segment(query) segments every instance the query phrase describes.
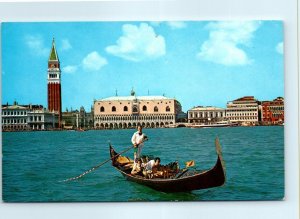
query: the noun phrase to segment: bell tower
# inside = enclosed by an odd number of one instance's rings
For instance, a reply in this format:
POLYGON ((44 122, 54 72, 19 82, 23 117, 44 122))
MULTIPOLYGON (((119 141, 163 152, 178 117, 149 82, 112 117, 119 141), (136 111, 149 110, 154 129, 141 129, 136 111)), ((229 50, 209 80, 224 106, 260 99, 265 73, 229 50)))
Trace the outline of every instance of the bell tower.
POLYGON ((47 79, 48 93, 48 110, 51 112, 57 112, 59 116, 59 129, 61 126, 61 109, 62 105, 61 96, 61 75, 60 64, 55 45, 55 41, 53 37, 51 52, 50 50, 50 55, 48 61, 48 75, 47 79))

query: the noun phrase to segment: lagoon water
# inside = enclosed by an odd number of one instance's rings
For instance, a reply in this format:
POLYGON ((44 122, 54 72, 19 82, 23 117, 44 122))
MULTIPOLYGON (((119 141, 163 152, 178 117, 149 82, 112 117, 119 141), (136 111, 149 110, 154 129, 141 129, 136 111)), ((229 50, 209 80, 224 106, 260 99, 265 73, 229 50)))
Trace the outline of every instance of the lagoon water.
MULTIPOLYGON (((277 126, 272 127, 245 127, 192 129, 188 128, 166 129, 144 129, 150 140, 144 144, 143 154, 149 154, 160 157, 164 164, 178 159, 182 168, 185 161, 195 160, 197 169, 209 169, 215 164, 217 156, 215 150, 214 142, 215 136, 219 137, 226 166, 226 182, 224 186, 220 187, 183 193, 162 193, 132 182, 127 181, 108 163, 91 173, 78 180, 67 182, 59 182, 64 179, 76 176, 109 158, 108 141, 110 141, 119 152, 131 146, 130 140, 134 130, 98 130, 82 132, 69 131, 49 132, 20 132, 2 133, 2 150, 3 156, 2 165, 3 195, 2 199, 7 202, 80 202, 85 201, 89 202, 108 201, 190 201, 213 200, 280 200, 284 198, 284 128, 277 126)), ((133 150, 126 152, 126 156, 133 156, 133 150)))

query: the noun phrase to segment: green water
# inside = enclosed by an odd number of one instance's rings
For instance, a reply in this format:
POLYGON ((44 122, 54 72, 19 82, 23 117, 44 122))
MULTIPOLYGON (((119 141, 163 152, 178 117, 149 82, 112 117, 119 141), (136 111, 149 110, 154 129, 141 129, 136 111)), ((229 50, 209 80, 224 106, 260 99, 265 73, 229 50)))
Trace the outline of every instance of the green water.
MULTIPOLYGON (((215 136, 219 137, 222 147, 226 168, 226 184, 221 187, 182 193, 162 193, 126 180, 108 163, 95 171, 78 180, 69 182, 58 182, 64 179, 76 176, 105 160, 109 158, 108 141, 110 140, 117 151, 121 151, 131 146, 130 140, 134 130, 106 130, 79 132, 70 131, 52 132, 22 132, 2 133, 3 172, 3 200, 9 202, 39 202, 106 201, 176 201, 221 200, 281 200, 284 196, 284 127, 236 127, 232 128, 214 128, 192 129, 187 128, 167 129, 143 129, 150 139, 145 145, 143 153, 161 157, 162 163, 167 163, 178 159, 182 167, 185 161, 195 160, 197 169, 210 169, 216 161, 216 155, 214 143, 215 136)), ((133 151, 129 151, 125 155, 133 157, 133 151)))

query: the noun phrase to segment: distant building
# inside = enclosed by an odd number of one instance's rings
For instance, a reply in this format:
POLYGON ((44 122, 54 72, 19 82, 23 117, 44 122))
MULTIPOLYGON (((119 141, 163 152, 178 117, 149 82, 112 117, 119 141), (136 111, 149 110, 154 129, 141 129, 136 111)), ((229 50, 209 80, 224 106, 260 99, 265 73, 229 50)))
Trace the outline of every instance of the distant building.
POLYGON ((109 129, 116 128, 114 129, 130 128, 134 128, 141 124, 144 127, 150 128, 163 127, 167 127, 171 126, 175 124, 178 113, 182 111, 180 103, 176 99, 172 98, 168 98, 164 96, 135 96, 135 92, 131 91, 131 96, 116 96, 102 99, 94 102, 94 127, 98 129, 109 129))
POLYGON ((94 125, 93 118, 94 120, 93 111, 93 107, 91 108, 91 112, 86 112, 84 108, 85 107, 80 107, 80 111, 71 109, 71 111, 66 110, 66 112, 62 112, 62 128, 67 129, 80 129, 78 128, 85 129, 90 129, 94 127, 94 125))
POLYGON ((66 112, 62 112, 62 128, 67 129, 72 129, 79 128, 78 119, 77 119, 79 116, 79 111, 77 110, 73 110, 69 111, 67 110, 66 112))
POLYGON ((243 125, 254 125, 258 124, 259 118, 259 107, 258 109, 259 102, 252 96, 246 96, 244 97, 243 97, 227 103, 226 114, 227 119, 231 122, 237 122, 243 125))
POLYGON ((44 109, 42 105, 20 105, 15 101, 13 105, 5 104, 7 105, 2 105, 2 131, 10 131, 33 130, 45 130, 52 129, 58 126, 58 114, 53 112, 49 112, 48 110, 44 109))
POLYGON ((224 121, 225 119, 225 109, 216 107, 208 106, 206 107, 200 106, 188 110, 188 123, 199 124, 213 124, 217 122, 224 121))
POLYGON ((83 128, 87 128, 89 129, 94 127, 94 122, 93 107, 91 107, 91 112, 86 112, 83 106, 80 108, 79 115, 79 127, 83 128))
POLYGON ((261 120, 262 124, 266 125, 277 124, 283 124, 284 122, 284 98, 280 97, 278 97, 272 101, 262 101, 261 106, 261 120))

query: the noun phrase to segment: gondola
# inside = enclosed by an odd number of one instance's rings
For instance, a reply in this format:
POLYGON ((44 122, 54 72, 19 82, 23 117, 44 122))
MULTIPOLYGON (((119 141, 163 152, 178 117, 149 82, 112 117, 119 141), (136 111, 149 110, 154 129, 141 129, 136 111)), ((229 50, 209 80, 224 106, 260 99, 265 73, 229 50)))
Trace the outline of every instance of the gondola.
POLYGON ((129 159, 118 154, 110 144, 110 155, 112 162, 112 166, 120 172, 127 180, 141 184, 149 187, 156 190, 168 193, 177 192, 186 192, 194 190, 206 189, 214 187, 222 186, 225 182, 226 177, 225 172, 225 165, 222 157, 222 153, 220 144, 218 138, 216 138, 215 143, 217 155, 217 160, 213 168, 190 175, 184 173, 184 171, 189 172, 185 169, 182 173, 184 174, 179 174, 177 177, 164 179, 162 178, 156 178, 148 179, 144 177, 140 176, 130 175, 131 169, 127 169, 117 161, 121 159, 119 158, 129 159))

